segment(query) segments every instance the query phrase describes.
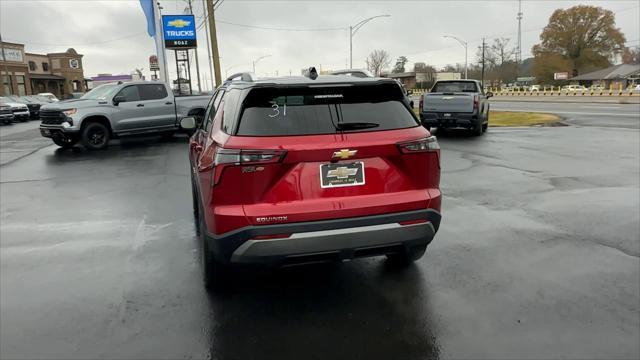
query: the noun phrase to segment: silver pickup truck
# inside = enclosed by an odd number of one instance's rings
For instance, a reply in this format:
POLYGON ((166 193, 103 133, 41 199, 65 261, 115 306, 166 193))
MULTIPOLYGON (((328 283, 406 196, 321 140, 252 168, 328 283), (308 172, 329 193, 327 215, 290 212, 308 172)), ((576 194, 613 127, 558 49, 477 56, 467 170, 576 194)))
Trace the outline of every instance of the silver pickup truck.
POLYGON ((196 96, 174 97, 170 89, 162 82, 135 82, 104 84, 93 89, 79 99, 63 101, 42 106, 40 110, 41 123, 40 128, 41 135, 52 139, 56 145, 66 148, 73 147, 79 140, 86 149, 97 150, 106 148, 110 139, 126 136, 154 134, 168 135, 180 131, 179 121, 186 116, 202 116, 211 96, 196 96))
POLYGON ((426 128, 435 127, 439 129, 452 128, 467 128, 475 135, 480 136, 487 130, 489 119, 489 98, 493 96, 489 91, 485 94, 479 81, 473 80, 450 80, 436 82, 429 93, 425 93, 420 99, 420 119, 426 128))

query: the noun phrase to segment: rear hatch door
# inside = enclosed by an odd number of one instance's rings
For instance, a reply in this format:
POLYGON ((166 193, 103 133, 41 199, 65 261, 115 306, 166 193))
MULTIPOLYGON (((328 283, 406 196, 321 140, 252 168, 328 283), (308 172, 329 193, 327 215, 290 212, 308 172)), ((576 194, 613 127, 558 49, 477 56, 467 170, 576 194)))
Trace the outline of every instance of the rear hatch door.
POLYGON ((266 89, 253 89, 245 99, 236 134, 225 143, 225 149, 243 149, 248 152, 276 150, 285 151, 281 161, 227 168, 220 182, 221 190, 226 186, 241 185, 244 212, 250 222, 257 225, 279 222, 299 222, 364 216, 428 208, 430 184, 439 182, 438 158, 427 153, 405 155, 399 150, 398 143, 427 138, 429 134, 403 102, 404 95, 397 84, 385 82, 380 84, 266 89))

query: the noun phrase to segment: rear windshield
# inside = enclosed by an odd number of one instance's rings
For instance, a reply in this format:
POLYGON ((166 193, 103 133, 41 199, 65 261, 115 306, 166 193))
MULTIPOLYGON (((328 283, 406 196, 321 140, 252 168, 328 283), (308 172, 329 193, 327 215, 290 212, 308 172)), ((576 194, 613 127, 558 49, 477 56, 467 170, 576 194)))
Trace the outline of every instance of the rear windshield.
POLYGON ((440 82, 436 83, 431 92, 477 92, 477 88, 475 82, 455 82, 440 82))
POLYGON ((404 103, 404 97, 398 84, 376 84, 374 85, 315 87, 260 88, 253 88, 244 100, 241 116, 236 134, 248 136, 273 136, 327 134, 342 132, 375 131, 416 127, 418 123, 404 103))

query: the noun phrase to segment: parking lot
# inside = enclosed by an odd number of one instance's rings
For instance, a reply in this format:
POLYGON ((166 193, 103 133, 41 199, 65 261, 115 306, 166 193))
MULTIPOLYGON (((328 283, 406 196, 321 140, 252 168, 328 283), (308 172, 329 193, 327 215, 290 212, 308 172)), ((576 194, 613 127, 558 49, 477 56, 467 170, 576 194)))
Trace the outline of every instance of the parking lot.
POLYGON ((633 126, 608 126, 604 116, 579 123, 580 114, 567 114, 570 126, 494 129, 478 139, 459 132, 438 135, 442 150, 443 222, 425 256, 404 272, 388 266, 383 258, 364 259, 346 263, 297 267, 271 271, 246 270, 237 274, 229 291, 209 296, 201 284, 198 247, 193 224, 186 137, 133 139, 114 142, 107 151, 61 150, 40 138, 34 122, 0 128, 1 180, 0 293, 0 358, 139 358, 290 359, 557 358, 640 358, 640 206, 640 138, 634 114, 624 119, 633 126))

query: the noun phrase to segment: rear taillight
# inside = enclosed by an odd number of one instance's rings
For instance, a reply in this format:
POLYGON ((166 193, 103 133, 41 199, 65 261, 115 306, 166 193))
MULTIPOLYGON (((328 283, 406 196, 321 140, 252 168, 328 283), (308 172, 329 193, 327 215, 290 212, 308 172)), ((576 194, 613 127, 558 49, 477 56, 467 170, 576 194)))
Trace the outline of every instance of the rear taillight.
POLYGON ((474 95, 474 98, 473 109, 476 110, 479 108, 479 97, 478 95, 474 95))
POLYGON ((404 154, 421 152, 425 152, 436 151, 440 149, 438 142, 435 136, 430 136, 430 137, 414 141, 401 143, 397 144, 400 151, 404 154))
POLYGON ((253 150, 231 149, 227 149, 219 148, 216 152, 214 163, 214 165, 227 164, 237 165, 254 164, 276 163, 282 161, 282 160, 286 154, 286 150, 253 150))
POLYGON ((226 167, 233 166, 244 166, 266 164, 277 163, 283 160, 287 152, 286 150, 256 150, 230 149, 218 148, 214 158, 214 170, 212 174, 212 186, 218 184, 226 167))
POLYGON ((419 101, 419 110, 421 111, 423 108, 424 98, 424 94, 420 96, 419 101))

